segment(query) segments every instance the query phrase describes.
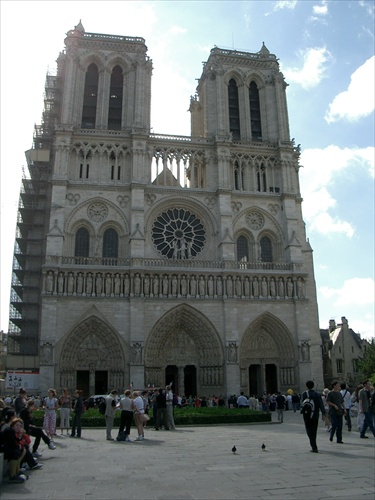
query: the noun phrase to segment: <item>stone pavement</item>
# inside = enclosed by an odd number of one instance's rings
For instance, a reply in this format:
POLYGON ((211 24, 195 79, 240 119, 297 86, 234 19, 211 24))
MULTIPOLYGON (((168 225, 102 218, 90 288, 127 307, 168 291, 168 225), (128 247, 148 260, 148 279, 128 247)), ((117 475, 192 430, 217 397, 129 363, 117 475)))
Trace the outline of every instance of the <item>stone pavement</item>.
MULTIPOLYGON (((263 499, 274 496, 278 499, 314 500, 325 499, 375 499, 375 440, 370 434, 368 439, 360 439, 357 431, 348 432, 344 427, 343 438, 345 444, 330 443, 322 422, 318 431, 319 454, 311 453, 301 416, 297 413, 285 412, 284 424, 231 425, 203 427, 182 427, 174 431, 155 431, 147 428, 145 441, 127 443, 105 441, 105 429, 83 429, 82 438, 57 437, 55 441, 57 448, 54 452, 41 445, 43 469, 31 472, 29 480, 23 484, 10 484, 5 477, 1 487, 0 500, 76 500, 87 499, 110 500, 114 499, 145 500, 192 500, 263 499), (235 455, 231 450, 234 444, 238 450, 235 455), (266 446, 265 452, 260 448, 263 442, 266 446)), ((135 438, 136 430, 132 429, 131 438, 135 438)))

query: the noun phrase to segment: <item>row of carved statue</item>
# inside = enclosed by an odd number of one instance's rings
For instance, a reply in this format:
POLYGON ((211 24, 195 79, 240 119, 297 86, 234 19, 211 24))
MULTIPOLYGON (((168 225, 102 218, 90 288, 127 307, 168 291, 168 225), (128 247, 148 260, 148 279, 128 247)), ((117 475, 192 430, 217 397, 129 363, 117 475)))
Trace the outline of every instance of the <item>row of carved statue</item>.
POLYGON ((159 274, 143 274, 87 272, 58 272, 50 270, 46 273, 44 290, 45 294, 109 297, 130 297, 134 296, 151 297, 219 297, 301 299, 305 298, 305 283, 303 277, 286 277, 230 276, 159 274))

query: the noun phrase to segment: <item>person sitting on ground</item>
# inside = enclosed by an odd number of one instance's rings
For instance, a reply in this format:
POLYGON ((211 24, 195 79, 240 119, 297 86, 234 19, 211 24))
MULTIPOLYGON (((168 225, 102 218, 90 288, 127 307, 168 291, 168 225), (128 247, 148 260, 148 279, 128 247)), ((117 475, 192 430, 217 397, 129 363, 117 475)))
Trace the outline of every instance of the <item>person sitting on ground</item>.
POLYGON ((21 419, 15 417, 15 412, 11 410, 6 414, 6 421, 8 418, 8 414, 12 416, 12 421, 1 431, 1 440, 3 444, 4 458, 9 462, 9 482, 20 483, 25 482, 28 478, 27 476, 20 473, 21 463, 27 451, 21 446, 17 435, 22 428, 23 424, 21 419))
POLYGON ((17 437, 21 446, 25 451, 24 455, 21 461, 21 467, 23 467, 23 464, 26 464, 26 468, 35 470, 39 469, 43 467, 43 465, 38 463, 33 456, 30 450, 29 446, 31 441, 29 436, 26 432, 23 425, 23 421, 16 416, 14 410, 9 410, 6 414, 5 423, 2 429, 12 427, 14 421, 18 419, 22 422, 21 429, 17 431, 17 437))
POLYGON ((44 432, 42 428, 33 425, 33 419, 32 414, 34 406, 34 400, 28 400, 26 408, 22 409, 20 413, 20 417, 23 421, 26 433, 35 438, 34 443, 32 449, 32 455, 37 458, 42 456, 38 451, 38 449, 41 439, 47 445, 49 449, 53 450, 57 449, 53 442, 44 432))

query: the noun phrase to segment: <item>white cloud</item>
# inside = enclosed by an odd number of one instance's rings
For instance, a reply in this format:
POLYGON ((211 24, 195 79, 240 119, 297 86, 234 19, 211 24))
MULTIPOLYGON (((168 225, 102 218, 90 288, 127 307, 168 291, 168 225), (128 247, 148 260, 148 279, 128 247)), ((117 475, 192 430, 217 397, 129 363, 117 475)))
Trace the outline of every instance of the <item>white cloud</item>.
POLYGON ((325 120, 329 123, 335 122, 341 119, 345 119, 349 121, 354 121, 371 114, 375 109, 374 86, 375 81, 374 74, 375 56, 372 56, 351 75, 351 80, 347 90, 340 93, 336 96, 330 104, 325 116, 325 120))
POLYGON ((326 15, 328 12, 328 7, 325 1, 324 2, 323 0, 321 5, 314 5, 313 8, 313 13, 317 15, 326 15))
MULTIPOLYGON (((327 312, 330 318, 341 318, 342 314, 347 318, 350 327, 363 338, 369 338, 374 337, 374 319, 373 308, 375 299, 374 295, 375 283, 372 278, 360 278, 356 277, 344 281, 341 288, 332 288, 325 286, 318 288, 319 303, 324 304, 320 309, 324 311, 323 316, 327 312)), ((327 328, 328 320, 325 325, 320 327, 327 328)))
POLYGON ((358 172, 363 171, 373 178, 374 174, 374 165, 375 147, 370 147, 359 149, 341 148, 331 145, 323 149, 305 149, 301 155, 301 166, 300 175, 301 191, 304 197, 303 210, 305 220, 309 223, 309 229, 325 235, 343 234, 350 238, 354 235, 355 229, 351 224, 331 212, 335 210, 337 203, 330 192, 330 187, 338 174, 342 175, 346 169, 348 177, 354 167, 358 172))
POLYGON ((283 68, 284 75, 288 81, 293 82, 302 86, 302 88, 307 89, 317 86, 325 76, 326 63, 331 59, 331 53, 324 47, 320 48, 311 48, 301 52, 303 59, 303 65, 301 69, 297 68, 283 68))
MULTIPOLYGON (((344 281, 341 288, 332 288, 325 286, 318 288, 319 303, 324 305, 320 309, 324 316, 327 312, 330 318, 337 318, 337 322, 343 314, 347 319, 351 328, 363 338, 369 338, 374 337, 375 330, 373 308, 375 299, 374 295, 375 283, 372 278, 360 278, 356 277, 344 281)), ((328 320, 321 326, 321 328, 327 328, 328 320)))
POLYGON ((284 9, 288 9, 292 10, 296 7, 297 3, 297 0, 280 0, 275 3, 273 10, 276 11, 284 9))
POLYGON ((360 0, 359 3, 360 6, 366 9, 368 15, 372 17, 373 17, 375 9, 374 3, 372 1, 364 0, 360 0))

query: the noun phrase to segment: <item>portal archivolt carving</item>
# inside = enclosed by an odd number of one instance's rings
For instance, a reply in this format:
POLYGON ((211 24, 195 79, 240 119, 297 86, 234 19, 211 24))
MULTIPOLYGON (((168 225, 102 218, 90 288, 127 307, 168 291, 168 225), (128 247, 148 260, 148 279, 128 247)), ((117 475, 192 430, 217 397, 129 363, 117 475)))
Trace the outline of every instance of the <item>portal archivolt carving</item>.
POLYGON ((124 350, 116 333, 103 321, 95 316, 91 316, 74 329, 68 336, 61 349, 60 360, 61 371, 66 370, 76 370, 78 366, 80 370, 106 370, 110 371, 123 370, 125 363, 125 355, 124 350))
POLYGON ((258 363, 262 360, 279 358, 280 367, 287 366, 294 366, 295 356, 295 350, 291 335, 286 326, 277 318, 270 313, 266 313, 257 318, 249 327, 245 333, 241 344, 240 353, 240 364, 242 368, 248 367, 252 363, 258 363))
POLYGON ((223 366, 223 349, 214 327, 200 312, 189 306, 185 305, 181 305, 171 310, 159 320, 150 334, 149 339, 146 345, 146 366, 166 366, 170 364, 191 364, 202 366, 223 366))

